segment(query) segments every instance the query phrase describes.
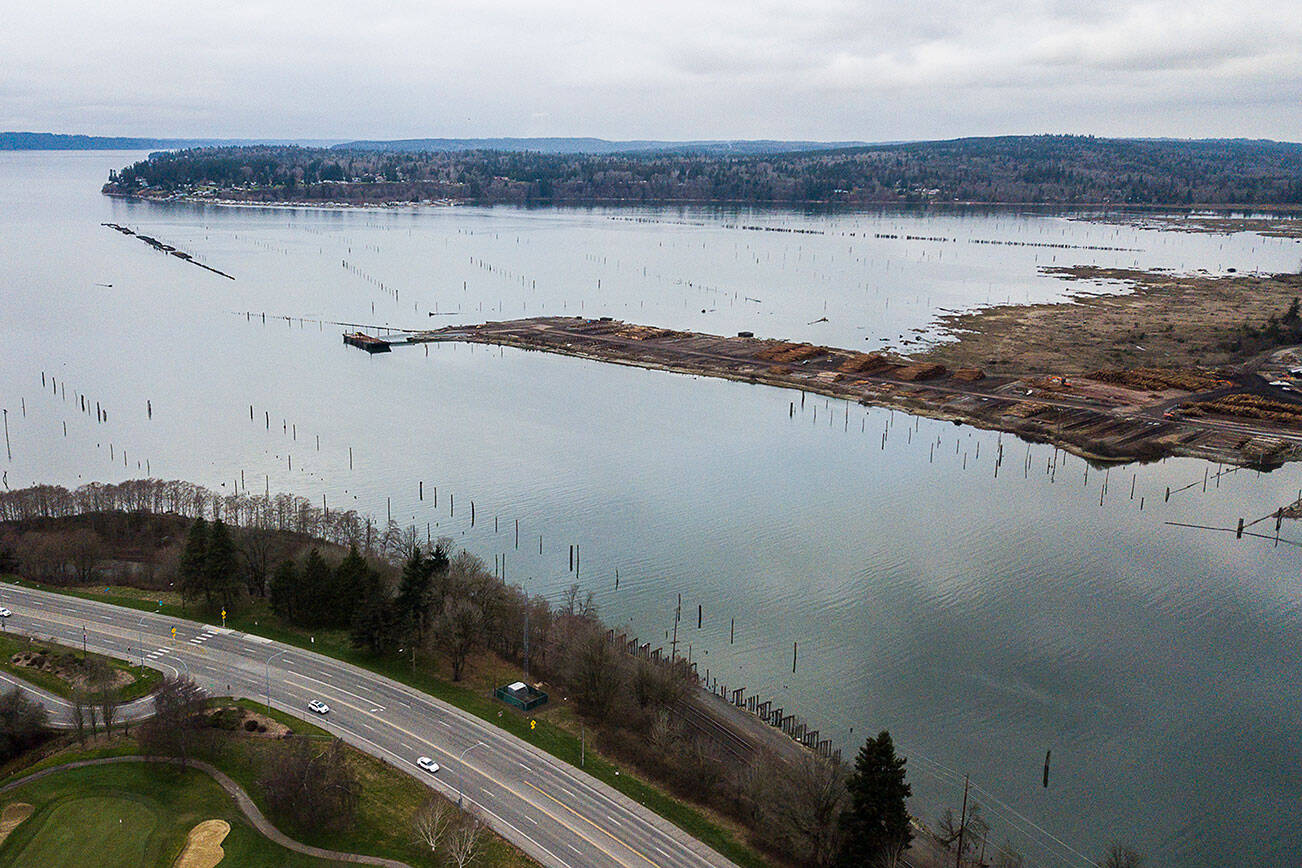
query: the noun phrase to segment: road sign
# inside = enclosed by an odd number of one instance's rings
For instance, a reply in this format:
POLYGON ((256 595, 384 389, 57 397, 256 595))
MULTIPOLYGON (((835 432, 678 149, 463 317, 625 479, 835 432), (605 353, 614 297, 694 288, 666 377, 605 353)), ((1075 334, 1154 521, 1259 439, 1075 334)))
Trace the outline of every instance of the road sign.
POLYGON ((536 719, 531 719, 530 722, 530 729, 532 730, 536 729, 536 719))

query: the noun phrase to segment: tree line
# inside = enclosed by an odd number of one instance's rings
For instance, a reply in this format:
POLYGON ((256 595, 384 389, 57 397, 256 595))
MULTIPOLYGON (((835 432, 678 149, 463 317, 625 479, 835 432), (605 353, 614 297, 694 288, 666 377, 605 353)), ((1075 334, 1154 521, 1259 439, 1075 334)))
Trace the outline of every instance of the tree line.
POLYGON ((446 199, 494 203, 537 203, 605 201, 775 203, 841 202, 850 204, 931 202, 1182 205, 1229 204, 1302 205, 1302 144, 1244 140, 1147 140, 1044 135, 962 139, 771 154, 731 154, 676 152, 585 154, 487 150, 419 152, 266 146, 201 148, 164 152, 112 172, 104 192, 121 195, 192 193, 204 188, 225 198, 253 201, 413 202, 446 199))
MULTIPOLYGON (((764 747, 741 761, 708 733, 692 727, 681 708, 699 700, 696 675, 681 661, 655 661, 626 653, 600 619, 591 594, 572 584, 556 602, 504 582, 471 553, 454 550, 449 539, 423 546, 413 528, 377 530, 344 547, 312 536, 264 527, 270 501, 234 509, 229 499, 193 486, 162 483, 62 490, 18 491, 0 495, 0 510, 29 516, 0 527, 0 559, 4 558, 4 534, 24 526, 26 535, 68 532, 62 525, 84 521, 73 533, 95 528, 140 550, 161 535, 173 557, 169 574, 187 604, 214 614, 265 604, 285 626, 340 632, 358 651, 379 661, 399 659, 424 667, 443 667, 454 682, 462 679, 471 661, 481 654, 517 665, 531 679, 569 698, 599 748, 678 795, 714 810, 746 828, 753 844, 786 863, 813 866, 895 864, 912 840, 905 765, 887 731, 866 740, 851 767, 793 746, 787 753, 764 747), (193 517, 146 512, 154 504, 181 504, 193 517), (136 503, 138 511, 127 514, 101 511, 113 503, 136 503), (242 518, 256 522, 251 528, 234 524, 242 518)), ((985 839, 990 831, 978 810, 969 810, 961 822, 942 816, 936 840, 965 859, 976 859, 973 841, 985 839)), ((997 853, 995 864, 1014 868, 1022 863, 1010 844, 997 853)), ((204 740, 205 735, 162 728, 148 737, 204 740)), ((28 571, 25 565, 10 554, 10 569, 28 571)))

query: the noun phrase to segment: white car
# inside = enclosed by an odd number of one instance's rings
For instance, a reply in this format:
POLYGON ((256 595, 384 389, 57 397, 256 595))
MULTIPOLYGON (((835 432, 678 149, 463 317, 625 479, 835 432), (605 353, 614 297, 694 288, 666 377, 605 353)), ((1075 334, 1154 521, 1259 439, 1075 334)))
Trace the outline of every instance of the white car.
POLYGON ((328 705, 319 700, 311 700, 307 706, 308 710, 317 714, 322 715, 328 714, 330 710, 328 705))
POLYGON ((440 769, 439 764, 429 757, 425 756, 421 756, 416 761, 418 766, 424 770, 431 773, 437 773, 440 769))
POLYGON ((6 618, 11 616, 12 612, 5 607, 0 606, 0 617, 6 618))

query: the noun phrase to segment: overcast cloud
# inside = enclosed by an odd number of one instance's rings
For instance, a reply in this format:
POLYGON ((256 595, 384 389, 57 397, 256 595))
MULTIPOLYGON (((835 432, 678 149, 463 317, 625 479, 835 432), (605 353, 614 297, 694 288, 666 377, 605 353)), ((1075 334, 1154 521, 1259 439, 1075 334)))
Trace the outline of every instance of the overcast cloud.
POLYGON ((589 135, 615 139, 754 138, 892 140, 1014 133, 1066 132, 1140 136, 1243 136, 1302 141, 1302 14, 1295 0, 1095 0, 1091 2, 994 0, 731 2, 660 0, 654 3, 476 2, 292 0, 288 2, 125 0, 109 3, 28 3, 0 0, 0 129, 163 136, 350 138, 589 135))

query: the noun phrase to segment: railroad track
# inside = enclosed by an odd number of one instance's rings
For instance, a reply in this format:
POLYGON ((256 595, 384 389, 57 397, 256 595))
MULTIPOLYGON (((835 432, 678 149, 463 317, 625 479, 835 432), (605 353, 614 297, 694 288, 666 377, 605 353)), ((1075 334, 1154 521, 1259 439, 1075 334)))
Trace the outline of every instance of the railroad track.
POLYGON ((743 762, 750 762, 759 749, 755 743, 721 722, 714 716, 689 699, 677 703, 673 708, 674 713, 687 728, 706 738, 733 757, 743 762))

